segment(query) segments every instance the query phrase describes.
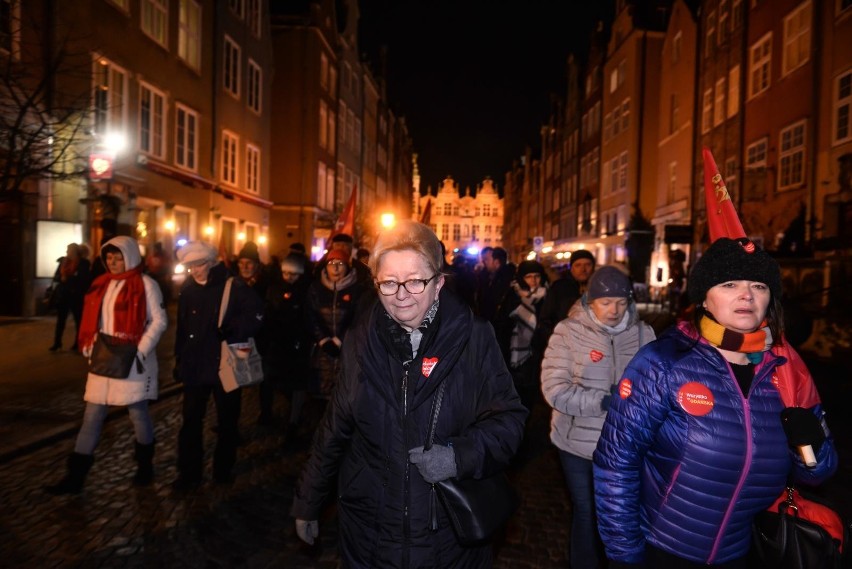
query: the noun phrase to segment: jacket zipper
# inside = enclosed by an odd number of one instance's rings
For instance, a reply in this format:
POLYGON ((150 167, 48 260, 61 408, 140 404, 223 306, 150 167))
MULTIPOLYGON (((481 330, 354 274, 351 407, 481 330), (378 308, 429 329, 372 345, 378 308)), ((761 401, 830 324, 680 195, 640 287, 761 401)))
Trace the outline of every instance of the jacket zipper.
POLYGON ((410 518, 410 463, 408 460, 407 451, 410 446, 406 427, 407 423, 408 408, 407 393, 410 361, 403 364, 404 373, 402 379, 401 387, 402 405, 402 428, 404 444, 402 449, 404 455, 403 514, 403 536, 402 567, 409 567, 410 518))

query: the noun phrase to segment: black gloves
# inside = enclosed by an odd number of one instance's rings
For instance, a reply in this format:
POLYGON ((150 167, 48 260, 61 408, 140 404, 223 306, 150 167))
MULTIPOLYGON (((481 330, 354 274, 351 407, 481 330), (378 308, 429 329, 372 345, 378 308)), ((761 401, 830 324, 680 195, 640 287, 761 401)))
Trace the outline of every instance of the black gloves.
POLYGON ((602 411, 608 411, 610 407, 612 399, 618 392, 618 384, 611 386, 610 393, 604 396, 601 402, 601 407, 602 411))
POLYGON ((819 453, 820 448, 826 437, 819 419, 811 410, 800 407, 788 407, 783 410, 781 414, 781 420, 789 445, 795 449, 804 445, 811 445, 815 455, 819 453))
POLYGON ((321 347, 323 351, 327 354, 332 357, 338 357, 340 354, 340 349, 333 341, 329 340, 330 341, 325 342, 321 347))

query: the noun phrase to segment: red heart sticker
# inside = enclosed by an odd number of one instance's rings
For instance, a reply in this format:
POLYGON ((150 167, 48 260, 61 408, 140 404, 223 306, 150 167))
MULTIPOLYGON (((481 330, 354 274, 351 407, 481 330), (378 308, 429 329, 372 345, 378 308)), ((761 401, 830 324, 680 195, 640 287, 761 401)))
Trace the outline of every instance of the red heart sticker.
POLYGON ((621 399, 626 399, 631 395, 632 391, 632 381, 628 378, 623 378, 620 382, 618 392, 621 399))
POLYGON ((438 362, 439 361, 437 357, 431 358, 424 358, 422 362, 422 374, 427 378, 429 377, 432 371, 438 362))
POLYGON ((597 350, 592 350, 589 355, 590 355, 591 360, 596 363, 602 360, 604 356, 605 355, 601 352, 597 350))

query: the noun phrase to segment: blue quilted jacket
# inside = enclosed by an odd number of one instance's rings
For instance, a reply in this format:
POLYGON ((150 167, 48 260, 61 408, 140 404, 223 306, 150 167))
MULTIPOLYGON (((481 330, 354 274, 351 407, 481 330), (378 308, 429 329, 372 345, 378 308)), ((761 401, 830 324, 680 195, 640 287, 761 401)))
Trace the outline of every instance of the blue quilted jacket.
MULTIPOLYGON (((680 324, 640 350, 625 371, 619 384, 621 397, 614 397, 594 457, 595 493, 600 532, 609 558, 626 564, 643 562, 646 543, 683 558, 702 564, 720 563, 745 557, 750 547, 752 517, 772 504, 780 494, 792 469, 793 480, 807 484, 819 484, 836 470, 837 458, 830 436, 819 450, 817 467, 808 469, 789 447, 779 418, 784 406, 773 380, 774 370, 786 360, 767 351, 757 367, 748 398, 743 396, 729 365, 715 348, 699 340, 690 324, 680 324)), ((821 405, 812 409, 822 419, 821 405)))

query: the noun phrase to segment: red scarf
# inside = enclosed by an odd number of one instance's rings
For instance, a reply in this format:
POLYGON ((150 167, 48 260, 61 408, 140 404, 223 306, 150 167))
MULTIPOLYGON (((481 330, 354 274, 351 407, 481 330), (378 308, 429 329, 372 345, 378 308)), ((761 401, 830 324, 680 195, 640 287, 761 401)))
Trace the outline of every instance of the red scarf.
POLYGON ((82 320, 78 336, 78 346, 81 351, 88 349, 93 345, 98 331, 100 312, 105 294, 109 285, 112 280, 126 280, 125 284, 119 292, 113 305, 114 327, 114 335, 126 343, 137 343, 142 337, 147 319, 146 293, 142 276, 142 265, 120 274, 105 273, 95 279, 85 297, 82 320))

